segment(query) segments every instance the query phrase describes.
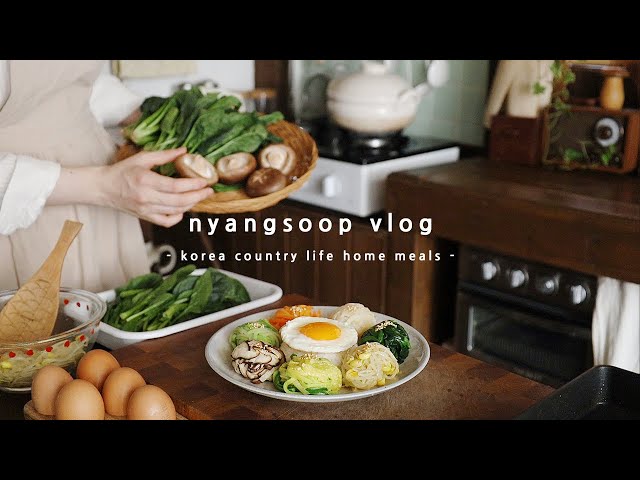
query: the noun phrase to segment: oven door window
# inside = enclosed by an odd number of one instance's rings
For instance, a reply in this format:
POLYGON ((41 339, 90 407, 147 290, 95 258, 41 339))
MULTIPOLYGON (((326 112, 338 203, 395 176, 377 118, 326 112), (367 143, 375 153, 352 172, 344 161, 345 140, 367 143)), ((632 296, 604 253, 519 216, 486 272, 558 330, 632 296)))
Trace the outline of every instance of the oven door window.
POLYGON ((472 302, 467 304, 467 324, 466 347, 468 352, 478 357, 501 365, 518 373, 548 384, 558 385, 570 380, 590 367, 592 363, 591 335, 589 329, 509 309, 503 309, 494 305, 487 306, 472 302))

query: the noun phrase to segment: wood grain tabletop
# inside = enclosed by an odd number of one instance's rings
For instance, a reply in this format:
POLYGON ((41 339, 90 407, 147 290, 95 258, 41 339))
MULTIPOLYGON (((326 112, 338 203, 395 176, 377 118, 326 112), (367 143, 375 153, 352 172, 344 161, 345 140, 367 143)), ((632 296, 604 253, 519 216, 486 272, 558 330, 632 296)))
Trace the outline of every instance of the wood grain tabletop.
MULTIPOLYGON (((113 351, 122 365, 137 369, 147 381, 166 390, 174 400, 178 412, 190 419, 356 419, 360 420, 379 419, 511 419, 552 392, 552 388, 431 343, 431 358, 425 369, 411 381, 383 394, 363 399, 338 403, 314 404, 284 401, 261 396, 244 390, 228 382, 214 372, 207 363, 204 354, 205 344, 217 330, 234 320, 254 312, 248 312, 243 314, 163 338, 143 342, 113 351)), ((286 295, 279 302, 254 311, 266 310, 286 305, 310 303, 309 299, 299 295, 286 295)))

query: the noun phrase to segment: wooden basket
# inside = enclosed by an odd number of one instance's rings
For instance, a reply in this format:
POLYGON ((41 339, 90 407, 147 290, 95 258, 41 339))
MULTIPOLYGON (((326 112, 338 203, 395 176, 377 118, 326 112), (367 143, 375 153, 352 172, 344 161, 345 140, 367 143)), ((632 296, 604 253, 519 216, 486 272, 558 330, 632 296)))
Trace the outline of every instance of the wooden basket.
MULTIPOLYGON (((317 145, 311 136, 301 128, 294 124, 286 121, 280 121, 267 127, 269 131, 283 139, 283 143, 291 147, 296 153, 298 160, 309 165, 308 170, 294 182, 283 189, 268 195, 253 198, 248 196, 244 190, 216 193, 207 199, 194 206, 191 211, 215 214, 228 214, 253 212, 265 209, 274 205, 286 198, 292 193, 302 187, 309 178, 317 162, 318 156, 317 145)), ((116 158, 121 159, 131 155, 137 151, 136 147, 131 145, 124 145, 118 153, 116 158)))

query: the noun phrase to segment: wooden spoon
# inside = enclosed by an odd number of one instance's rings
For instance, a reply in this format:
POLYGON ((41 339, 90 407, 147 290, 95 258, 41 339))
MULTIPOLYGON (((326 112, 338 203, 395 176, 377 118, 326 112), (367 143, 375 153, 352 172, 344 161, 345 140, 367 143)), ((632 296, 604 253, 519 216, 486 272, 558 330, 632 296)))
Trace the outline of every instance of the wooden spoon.
POLYGON ((0 311, 0 340, 8 342, 28 342, 48 338, 52 333, 57 319, 59 304, 59 296, 61 273, 65 257, 70 246, 82 227, 82 223, 66 220, 59 238, 54 248, 39 269, 15 294, 0 311))

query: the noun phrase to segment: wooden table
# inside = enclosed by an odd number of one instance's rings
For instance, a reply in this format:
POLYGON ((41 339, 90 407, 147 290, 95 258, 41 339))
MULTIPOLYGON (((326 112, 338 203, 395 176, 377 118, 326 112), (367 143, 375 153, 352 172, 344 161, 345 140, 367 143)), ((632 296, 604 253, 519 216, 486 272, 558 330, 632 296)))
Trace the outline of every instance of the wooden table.
MULTIPOLYGON (((122 364, 139 370, 146 380, 165 389, 173 398, 178 412, 190 419, 511 419, 552 392, 551 388, 493 366, 432 344, 431 359, 423 372, 409 382, 387 393, 361 400, 327 404, 310 404, 277 400, 251 393, 231 384, 216 374, 208 365, 204 356, 205 345, 213 333, 239 316, 159 339, 147 341, 112 352, 122 364)), ((309 299, 298 295, 287 295, 275 304, 261 309, 265 310, 286 305, 309 303, 309 299)))
POLYGON ((455 291, 456 267, 455 244, 466 244, 529 260, 599 276, 603 275, 640 284, 640 178, 593 172, 568 172, 506 164, 492 164, 484 158, 473 158, 454 163, 392 174, 388 179, 386 208, 397 217, 409 217, 415 222, 424 217, 432 218, 432 235, 406 234, 395 229, 390 239, 390 252, 403 251, 425 252, 430 250, 442 252, 443 262, 389 262, 387 301, 389 315, 406 319, 429 339, 439 340, 452 333, 436 323, 451 316, 452 295, 455 291))

